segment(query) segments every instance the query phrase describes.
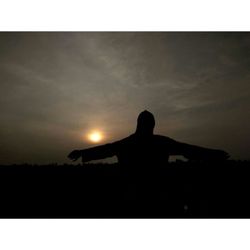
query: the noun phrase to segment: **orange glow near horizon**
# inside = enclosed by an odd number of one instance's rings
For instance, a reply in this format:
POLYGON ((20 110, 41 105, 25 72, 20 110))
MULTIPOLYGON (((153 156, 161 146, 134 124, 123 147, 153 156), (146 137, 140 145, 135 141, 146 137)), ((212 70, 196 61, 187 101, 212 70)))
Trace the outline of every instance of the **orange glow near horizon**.
POLYGON ((88 140, 93 143, 97 143, 102 141, 103 139, 103 134, 99 131, 94 131, 90 132, 87 136, 88 140))

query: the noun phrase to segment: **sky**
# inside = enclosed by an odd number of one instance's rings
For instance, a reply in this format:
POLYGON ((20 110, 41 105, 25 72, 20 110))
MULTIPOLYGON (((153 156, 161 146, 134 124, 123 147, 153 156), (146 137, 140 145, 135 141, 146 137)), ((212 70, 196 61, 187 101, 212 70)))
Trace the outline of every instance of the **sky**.
POLYGON ((206 147, 223 149, 229 153, 232 159, 250 159, 250 139, 250 33, 237 33, 207 32, 202 33, 140 32, 55 32, 5 33, 1 32, 0 38, 0 164, 25 163, 41 164, 56 163, 69 163, 67 156, 70 151, 115 141, 134 133, 138 114, 145 109, 153 113, 156 120, 155 133, 165 135, 178 141, 206 147), (104 137, 99 144, 91 143, 86 137, 92 130, 101 131, 104 137))

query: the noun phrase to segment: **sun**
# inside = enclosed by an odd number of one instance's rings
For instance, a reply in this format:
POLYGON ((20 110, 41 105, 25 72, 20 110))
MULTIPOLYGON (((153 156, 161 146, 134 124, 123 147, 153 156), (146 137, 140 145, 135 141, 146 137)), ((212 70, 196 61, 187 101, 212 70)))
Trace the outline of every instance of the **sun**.
POLYGON ((94 131, 90 133, 89 132, 88 136, 87 136, 90 141, 94 143, 98 143, 98 142, 102 141, 103 137, 102 133, 98 131, 94 131))

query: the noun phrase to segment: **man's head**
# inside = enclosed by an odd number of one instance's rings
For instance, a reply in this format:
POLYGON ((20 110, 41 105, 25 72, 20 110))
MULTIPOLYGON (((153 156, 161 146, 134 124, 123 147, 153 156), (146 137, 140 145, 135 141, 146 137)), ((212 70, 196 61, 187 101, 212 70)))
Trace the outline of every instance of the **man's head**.
POLYGON ((151 135, 153 134, 153 130, 155 125, 155 120, 153 114, 146 110, 142 112, 141 112, 138 117, 137 120, 137 125, 136 132, 137 134, 146 135, 151 135))

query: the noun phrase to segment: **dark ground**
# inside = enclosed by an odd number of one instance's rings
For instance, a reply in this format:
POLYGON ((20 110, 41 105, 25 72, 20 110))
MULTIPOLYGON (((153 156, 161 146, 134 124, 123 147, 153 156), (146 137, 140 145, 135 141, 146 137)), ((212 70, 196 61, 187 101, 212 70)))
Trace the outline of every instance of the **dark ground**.
POLYGON ((0 166, 0 218, 7 218, 250 218, 250 161, 227 161, 222 164, 179 162, 171 163, 163 169, 152 171, 147 176, 140 173, 134 173, 133 178, 125 177, 118 164, 55 165, 40 166, 36 165, 22 165, 0 166))

